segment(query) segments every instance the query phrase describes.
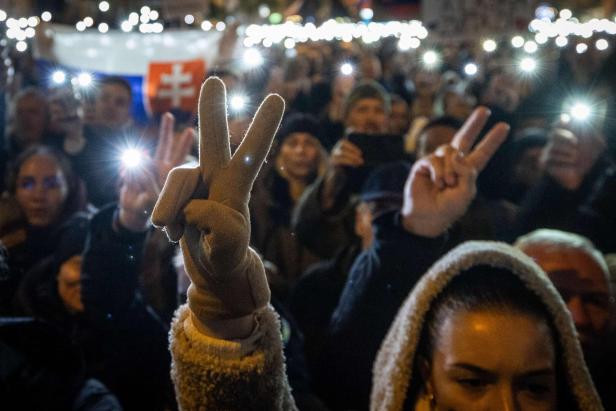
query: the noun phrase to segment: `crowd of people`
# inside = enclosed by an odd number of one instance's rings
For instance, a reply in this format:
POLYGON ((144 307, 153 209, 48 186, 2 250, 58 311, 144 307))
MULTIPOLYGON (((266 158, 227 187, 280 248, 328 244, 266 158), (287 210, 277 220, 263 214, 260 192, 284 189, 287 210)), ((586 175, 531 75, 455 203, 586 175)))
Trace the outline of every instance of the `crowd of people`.
MULTIPOLYGON (((271 49, 259 71, 240 72, 222 59, 209 73, 193 116, 165 113, 143 125, 132 119, 132 87, 121 77, 98 78, 89 96, 77 95, 72 88, 33 83, 11 93, 0 159, 3 175, 0 206, 0 402, 24 409, 69 410, 280 409, 319 410, 410 409, 595 410, 616 408, 615 296, 616 236, 616 145, 614 56, 590 47, 586 53, 546 51, 539 71, 531 76, 518 72, 515 53, 505 48, 488 56, 463 43, 440 43, 441 64, 432 67, 385 39, 377 46, 330 42, 298 44, 293 55, 271 49), (252 120, 253 110, 227 112, 225 94, 242 90, 255 102, 271 93, 252 120), (590 106, 587 118, 562 117, 580 98, 590 106), (482 68, 478 76, 468 76, 461 68, 473 53, 482 68), (129 146, 140 162, 135 164, 122 155, 129 146), (354 68, 350 74, 339 69, 344 62, 354 68)), ((22 78, 45 78, 45 73, 22 73, 22 78)))

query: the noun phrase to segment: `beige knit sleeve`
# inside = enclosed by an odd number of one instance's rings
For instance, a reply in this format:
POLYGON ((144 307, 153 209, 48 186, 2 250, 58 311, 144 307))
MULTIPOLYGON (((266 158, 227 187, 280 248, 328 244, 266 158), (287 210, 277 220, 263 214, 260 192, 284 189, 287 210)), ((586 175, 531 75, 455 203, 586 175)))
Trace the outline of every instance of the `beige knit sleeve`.
POLYGON ((286 375, 278 315, 270 305, 256 314, 258 331, 244 341, 230 341, 213 338, 201 333, 193 324, 189 308, 185 305, 177 310, 170 333, 170 348, 172 356, 172 366, 171 375, 174 382, 178 403, 181 410, 279 410, 284 411, 296 409, 286 375), (247 354, 247 346, 256 348, 247 354))

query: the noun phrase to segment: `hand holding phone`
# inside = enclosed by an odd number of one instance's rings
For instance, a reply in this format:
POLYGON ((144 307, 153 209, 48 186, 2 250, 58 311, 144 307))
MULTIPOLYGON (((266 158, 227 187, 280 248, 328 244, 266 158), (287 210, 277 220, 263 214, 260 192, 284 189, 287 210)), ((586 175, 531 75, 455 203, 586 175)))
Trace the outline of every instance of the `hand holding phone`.
POLYGON ((356 147, 361 151, 365 166, 370 167, 375 167, 384 164, 400 161, 409 160, 404 150, 404 141, 401 135, 352 133, 346 138, 356 147))
POLYGON ((348 191, 354 193, 359 192, 364 182, 372 170, 380 165, 400 161, 408 161, 409 159, 404 150, 404 144, 402 136, 392 135, 351 133, 345 138, 341 140, 337 143, 332 151, 330 162, 332 166, 345 169, 344 173, 346 174, 345 185, 348 191))
POLYGON ((364 165, 363 153, 359 147, 347 139, 341 139, 336 144, 332 150, 330 160, 330 164, 335 167, 339 166, 344 167, 359 167, 364 165))

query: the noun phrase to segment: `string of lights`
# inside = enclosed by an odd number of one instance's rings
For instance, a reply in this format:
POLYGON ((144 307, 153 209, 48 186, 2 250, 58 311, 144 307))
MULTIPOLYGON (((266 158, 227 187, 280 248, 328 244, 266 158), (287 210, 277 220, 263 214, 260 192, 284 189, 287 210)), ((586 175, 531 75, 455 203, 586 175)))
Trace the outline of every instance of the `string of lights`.
MULTIPOLYGON (((404 21, 372 22, 373 13, 369 10, 362 10, 360 22, 329 20, 318 26, 312 23, 303 24, 297 16, 283 23, 279 13, 271 13, 268 7, 259 7, 259 17, 281 24, 251 24, 237 28, 245 49, 242 56, 243 67, 248 70, 261 66, 265 60, 260 48, 281 46, 293 53, 297 44, 320 41, 336 41, 345 42, 360 41, 366 44, 376 43, 386 38, 396 37, 398 49, 402 52, 414 51, 422 46, 422 42, 429 45, 421 51, 421 62, 427 69, 437 69, 441 63, 441 57, 437 48, 438 38, 429 36, 427 28, 418 20, 404 21)), ((594 47, 601 52, 609 48, 608 37, 616 34, 616 20, 597 19, 581 22, 567 9, 559 10, 542 5, 536 11, 536 18, 530 22, 527 33, 516 34, 511 38, 481 38, 481 49, 487 54, 493 53, 501 47, 509 47, 523 51, 522 57, 518 59, 517 66, 521 72, 529 74, 535 72, 539 66, 538 59, 533 56, 539 49, 552 43, 559 49, 577 41, 575 49, 581 54, 589 50, 588 40, 594 36, 594 47)), ((6 30, 5 47, 7 39, 14 42, 15 49, 20 52, 28 50, 28 40, 34 38, 41 22, 53 22, 51 13, 46 11, 37 16, 15 18, 0 9, 0 24, 4 23, 6 30)), ((127 33, 137 31, 145 35, 162 33, 165 26, 158 11, 144 5, 138 12, 132 12, 118 24, 120 30, 127 33)), ((60 70, 51 73, 51 81, 58 86, 69 81, 76 87, 87 88, 92 82, 92 76, 84 72, 69 76, 60 70)), ((193 15, 186 15, 183 22, 189 26, 199 26, 202 31, 225 31, 226 22, 205 20, 199 23, 193 15)), ((79 32, 96 29, 103 34, 108 33, 110 28, 107 22, 96 23, 92 17, 86 17, 75 24, 75 29, 79 32)), ((476 76, 480 71, 479 63, 467 60, 462 71, 468 77, 476 76)), ((339 68, 342 75, 353 75, 355 69, 350 62, 344 62, 339 68)), ((108 1, 101 1, 98 6, 99 12, 106 14, 112 9, 108 1)))
MULTIPOLYGON (((260 46, 269 47, 280 44, 289 49, 294 48, 296 44, 312 41, 361 41, 366 44, 376 43, 382 39, 390 37, 398 38, 398 47, 402 52, 419 48, 429 34, 427 28, 418 20, 405 21, 371 22, 372 10, 364 9, 361 17, 366 19, 356 23, 347 21, 329 20, 318 26, 312 23, 303 24, 294 19, 278 24, 251 24, 238 29, 243 38, 244 47, 260 46)), ((540 47, 552 40, 557 47, 564 47, 577 38, 588 39, 597 34, 611 36, 616 34, 616 20, 598 19, 582 22, 575 18, 570 10, 564 9, 557 14, 555 9, 543 6, 537 9, 537 17, 529 23, 529 36, 515 35, 510 42, 512 48, 522 48, 525 52, 532 54, 538 51, 540 47)), ((4 22, 7 39, 15 41, 15 48, 22 52, 28 49, 28 39, 34 38, 40 22, 52 22, 52 14, 46 11, 37 16, 15 18, 9 17, 5 11, 0 10, 0 23, 4 22)), ((161 34, 165 28, 158 11, 144 5, 138 12, 132 12, 117 25, 124 32, 138 31, 144 34, 161 34)), ((77 22, 74 29, 80 32, 96 29, 103 34, 110 30, 109 24, 105 22, 96 23, 93 17, 88 16, 77 22)), ((203 31, 217 30, 224 31, 226 27, 225 22, 204 20, 199 25, 203 31)), ((482 44, 483 49, 487 54, 496 51, 499 46, 497 39, 485 39, 482 44)), ((259 8, 260 17, 268 17, 270 22, 279 20, 277 14, 259 8)), ((610 46, 606 38, 598 38, 594 46, 599 50, 606 50, 610 46)), ((97 7, 104 14, 110 11, 111 7, 108 1, 101 1, 97 7)), ((195 24, 195 17, 189 14, 185 16, 184 21, 189 27, 195 24)), ((583 41, 576 48, 579 53, 586 52, 588 45, 583 41)))

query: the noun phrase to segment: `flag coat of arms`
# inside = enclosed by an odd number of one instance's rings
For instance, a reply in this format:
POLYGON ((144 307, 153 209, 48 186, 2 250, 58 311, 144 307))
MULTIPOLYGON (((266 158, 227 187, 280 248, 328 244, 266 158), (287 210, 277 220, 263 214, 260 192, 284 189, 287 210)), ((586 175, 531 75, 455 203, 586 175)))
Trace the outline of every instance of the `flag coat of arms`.
POLYGON ((145 109, 148 114, 154 115, 168 111, 177 111, 192 112, 197 106, 197 102, 200 86, 206 75, 206 65, 204 60, 195 60, 168 62, 153 62, 149 64, 147 75, 144 79, 145 109))
POLYGON ((71 74, 76 75, 81 72, 89 72, 96 80, 109 76, 119 76, 128 81, 131 86, 133 97, 133 116, 139 122, 145 123, 149 119, 167 111, 178 113, 195 113, 201 83, 205 80, 208 68, 215 59, 222 33, 217 31, 207 32, 200 30, 169 30, 159 34, 126 33, 119 31, 111 31, 107 33, 89 32, 76 32, 70 27, 53 25, 53 53, 56 58, 55 62, 38 62, 51 73, 59 68, 71 74))

